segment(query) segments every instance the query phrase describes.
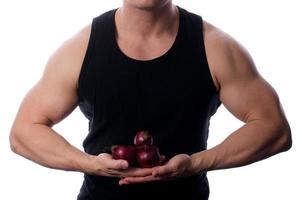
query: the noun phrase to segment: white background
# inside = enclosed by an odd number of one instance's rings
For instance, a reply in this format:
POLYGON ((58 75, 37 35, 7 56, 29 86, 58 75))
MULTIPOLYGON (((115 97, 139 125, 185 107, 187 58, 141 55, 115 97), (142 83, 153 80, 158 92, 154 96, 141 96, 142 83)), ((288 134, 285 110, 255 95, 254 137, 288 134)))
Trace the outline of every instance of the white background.
MULTIPOLYGON (((294 143, 291 150, 268 159, 245 167, 225 170, 214 171, 208 173, 211 189, 211 200, 218 200, 226 199, 237 200, 264 199, 281 200, 300 200, 299 183, 300 177, 299 168, 299 133, 300 129, 297 115, 299 111, 299 79, 298 70, 300 66, 299 58, 300 34, 299 22, 300 14, 296 1, 258 0, 247 1, 229 0, 224 1, 210 0, 200 0, 181 1, 177 0, 172 2, 186 9, 200 15, 206 20, 217 26, 234 37, 247 48, 254 59, 259 71, 273 86, 278 92, 293 132, 294 143)), ((45 168, 14 154, 10 150, 8 140, 9 130, 22 98, 26 93, 40 77, 48 58, 61 43, 75 33, 97 15, 121 5, 121 0, 107 1, 51 0, 29 0, 23 1, 19 0, 1 1, 0 1, 0 129, 0 183, 1 199, 15 200, 19 199, 42 200, 72 200, 76 199, 82 180, 82 174, 75 172, 68 172, 49 169, 45 168)), ((69 117, 54 128, 74 145, 81 149, 81 143, 87 132, 87 121, 77 108, 69 117)), ((209 146, 214 146, 242 124, 228 113, 224 107, 220 107, 216 115, 212 118, 210 131, 209 146)))

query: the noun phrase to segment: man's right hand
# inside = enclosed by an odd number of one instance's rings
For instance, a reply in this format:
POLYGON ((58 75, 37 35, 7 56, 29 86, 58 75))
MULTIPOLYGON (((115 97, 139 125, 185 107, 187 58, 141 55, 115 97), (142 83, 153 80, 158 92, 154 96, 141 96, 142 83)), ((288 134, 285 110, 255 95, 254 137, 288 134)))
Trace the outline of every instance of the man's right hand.
POLYGON ((90 156, 90 164, 89 169, 87 172, 88 174, 104 176, 113 177, 120 177, 118 178, 127 177, 142 177, 147 176, 152 174, 153 169, 151 168, 139 168, 131 167, 129 166, 127 161, 125 160, 120 160, 122 159, 117 160, 113 159, 111 155, 107 153, 102 153, 97 156, 90 156))

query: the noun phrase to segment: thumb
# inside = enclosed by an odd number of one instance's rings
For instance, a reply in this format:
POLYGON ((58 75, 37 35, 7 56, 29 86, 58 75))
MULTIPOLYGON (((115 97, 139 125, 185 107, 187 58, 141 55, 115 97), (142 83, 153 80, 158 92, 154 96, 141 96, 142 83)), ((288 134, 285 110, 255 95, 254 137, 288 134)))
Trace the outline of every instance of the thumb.
POLYGON ((107 153, 103 153, 98 155, 99 159, 101 159, 101 161, 106 168, 113 169, 127 169, 128 167, 128 162, 125 160, 117 159, 119 160, 113 159, 111 155, 107 153))

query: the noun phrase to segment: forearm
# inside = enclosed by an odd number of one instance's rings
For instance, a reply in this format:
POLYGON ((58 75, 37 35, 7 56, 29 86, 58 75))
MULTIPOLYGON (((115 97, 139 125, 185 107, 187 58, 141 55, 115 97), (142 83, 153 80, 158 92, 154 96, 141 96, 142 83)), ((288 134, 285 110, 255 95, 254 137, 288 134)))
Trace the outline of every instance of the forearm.
POLYGON ((277 126, 272 123, 268 123, 259 120, 255 120, 246 124, 242 127, 233 133, 228 137, 220 144, 208 150, 197 153, 192 155, 193 165, 194 170, 197 172, 237 167, 249 164, 263 159, 271 156, 277 153, 287 150, 290 146, 290 137, 289 128, 285 126, 277 126))
POLYGON ((89 161, 91 156, 81 151, 67 142, 64 138, 49 127, 45 125, 39 124, 30 124, 13 128, 11 134, 11 145, 14 152, 41 165, 51 168, 64 170, 69 171, 79 171, 84 172, 89 170, 89 161))

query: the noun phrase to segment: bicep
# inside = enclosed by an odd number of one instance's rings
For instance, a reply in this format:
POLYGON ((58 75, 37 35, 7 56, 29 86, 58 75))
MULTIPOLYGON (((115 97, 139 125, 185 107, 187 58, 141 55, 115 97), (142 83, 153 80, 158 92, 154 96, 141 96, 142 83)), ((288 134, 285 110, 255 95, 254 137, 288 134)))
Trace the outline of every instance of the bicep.
POLYGON ((251 57, 247 50, 235 40, 230 39, 227 51, 228 56, 226 61, 222 62, 222 66, 217 75, 220 85, 220 99, 226 108, 235 116, 239 119, 245 122, 258 119, 263 119, 280 120, 283 116, 278 96, 270 84, 259 74, 251 57))
POLYGON ((22 122, 30 123, 45 124, 51 126, 57 123, 67 116, 76 107, 77 103, 77 98, 76 94, 65 85, 59 85, 59 83, 54 80, 53 81, 45 80, 41 79, 27 94, 23 100, 18 113, 16 120, 22 122))
POLYGON ((222 86, 220 90, 220 98, 223 104, 232 114, 243 122, 247 122, 252 120, 263 119, 279 119, 280 117, 281 110, 278 96, 273 88, 261 77, 258 75, 247 80, 234 80, 226 85, 222 86))
POLYGON ((54 69, 53 63, 50 62, 47 67, 42 78, 38 82, 27 94, 24 98, 22 102, 18 113, 16 119, 17 122, 30 123, 34 123, 45 124, 50 126, 57 123, 69 114, 76 107, 77 103, 77 96, 75 90, 66 79, 63 78, 61 74, 54 69))
POLYGON ((60 46, 49 59, 45 68, 43 75, 36 85, 29 91, 23 100, 16 118, 16 122, 35 123, 46 124, 50 126, 57 123, 63 119, 74 110, 78 103, 77 94, 77 83, 89 39, 91 28, 90 23, 79 32, 60 46))

